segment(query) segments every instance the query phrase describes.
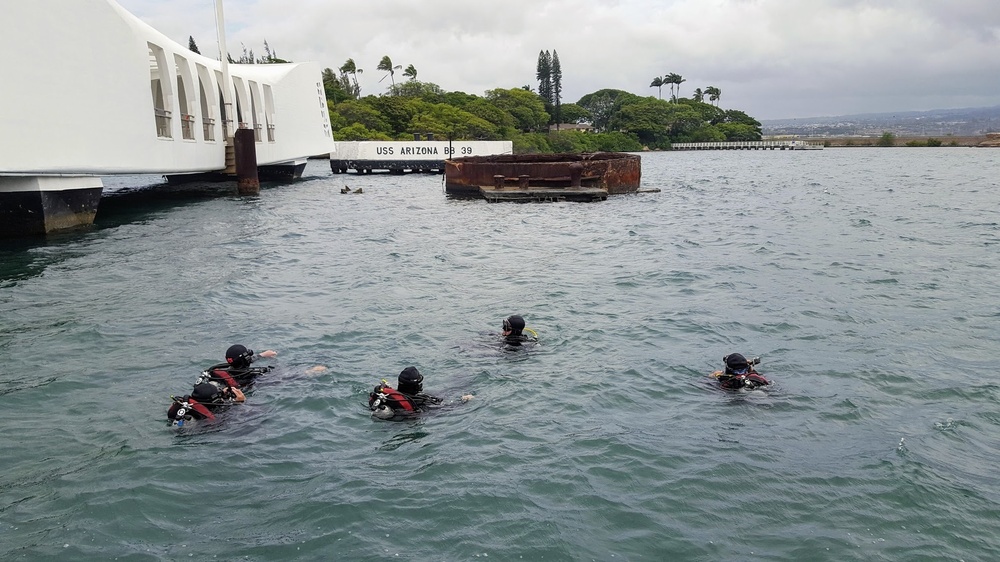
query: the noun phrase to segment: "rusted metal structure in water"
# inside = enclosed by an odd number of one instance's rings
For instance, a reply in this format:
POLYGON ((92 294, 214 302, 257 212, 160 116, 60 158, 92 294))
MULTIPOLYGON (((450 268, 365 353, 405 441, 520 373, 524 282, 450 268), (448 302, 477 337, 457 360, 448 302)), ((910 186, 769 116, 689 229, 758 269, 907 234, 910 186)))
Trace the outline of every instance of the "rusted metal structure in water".
POLYGON ((638 191, 641 177, 641 158, 637 155, 622 153, 560 153, 562 154, 500 155, 449 159, 445 161, 445 190, 448 195, 458 197, 484 198, 490 201, 605 200, 609 194, 629 193, 638 191))

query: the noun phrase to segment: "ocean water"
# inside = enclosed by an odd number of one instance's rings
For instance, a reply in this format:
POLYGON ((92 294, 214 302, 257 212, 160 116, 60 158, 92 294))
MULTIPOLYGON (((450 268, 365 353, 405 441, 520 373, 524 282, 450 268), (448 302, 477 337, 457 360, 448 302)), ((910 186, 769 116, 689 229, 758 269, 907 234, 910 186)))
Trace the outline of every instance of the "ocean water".
POLYGON ((153 176, 110 177, 95 227, 81 232, 0 243, 0 554, 3 560, 836 560, 995 560, 1000 558, 1000 387, 995 380, 1000 334, 1000 150, 960 148, 851 149, 798 152, 644 153, 642 187, 663 190, 588 203, 500 204, 446 198, 440 175, 332 175, 323 161, 310 161, 303 181, 265 185, 260 197, 236 198, 227 186, 164 186, 153 176), (164 420, 170 394, 187 394, 200 369, 220 360, 232 342, 280 353, 246 401, 213 423, 171 429, 164 420), (446 399, 445 408, 409 422, 372 421, 366 403, 370 388, 412 364, 425 375, 425 389, 446 399), (764 391, 722 392, 708 375, 733 351, 762 358, 758 369, 775 383, 764 391), (521 313, 540 338, 539 346, 508 351, 495 339, 504 316, 521 313), (364 194, 340 194, 345 183, 364 194))

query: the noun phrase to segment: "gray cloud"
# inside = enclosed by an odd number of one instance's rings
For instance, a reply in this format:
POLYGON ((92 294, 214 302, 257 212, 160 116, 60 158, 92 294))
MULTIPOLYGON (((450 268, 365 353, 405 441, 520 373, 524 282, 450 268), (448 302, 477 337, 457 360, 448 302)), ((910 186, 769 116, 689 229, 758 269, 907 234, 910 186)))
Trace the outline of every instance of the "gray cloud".
MULTIPOLYGON (((416 66, 420 79, 436 83, 445 89, 481 94, 488 88, 533 85, 538 50, 557 50, 562 64, 565 102, 601 88, 617 88, 643 95, 657 95, 648 85, 654 76, 674 72, 686 77, 680 95, 711 85, 722 88, 722 107, 741 109, 759 119, 976 106, 1000 105, 1000 12, 994 0, 880 0, 654 0, 372 0, 354 3, 319 0, 228 0, 225 5, 229 51, 238 56, 241 42, 261 54, 265 38, 283 59, 317 61, 325 67, 337 68, 350 56, 366 71, 360 78, 363 94, 385 92, 376 64, 386 54, 397 64, 416 66)), ((192 34, 204 54, 216 54, 213 0, 118 0, 127 9, 183 45, 192 34)))

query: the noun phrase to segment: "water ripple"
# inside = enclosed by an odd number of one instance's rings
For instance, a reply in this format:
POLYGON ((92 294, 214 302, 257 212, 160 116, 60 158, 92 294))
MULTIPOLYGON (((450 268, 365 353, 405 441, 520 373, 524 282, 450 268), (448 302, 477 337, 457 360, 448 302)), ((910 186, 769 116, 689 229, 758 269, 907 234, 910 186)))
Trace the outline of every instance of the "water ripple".
POLYGON ((599 204, 496 205, 445 198, 439 176, 332 176, 320 161, 311 161, 303 182, 265 185, 259 198, 238 198, 218 187, 174 188, 147 177, 115 180, 93 230, 0 246, 0 394, 5 414, 0 486, 0 554, 6 559, 272 559, 828 560, 989 559, 1000 547, 996 525, 997 387, 988 383, 1000 339, 996 334, 1000 226, 992 152, 951 149, 833 149, 809 153, 644 153, 643 184, 662 193, 615 197, 599 204), (236 341, 280 353, 243 406, 227 411, 216 424, 169 430, 163 419, 169 394, 186 392, 197 373, 236 341), (369 390, 411 364, 426 374, 425 387, 447 401, 436 414, 400 423, 372 421, 365 407, 369 390), (764 391, 725 393, 709 375, 732 350, 762 357, 761 371, 776 382, 764 391), (523 314, 542 342, 513 350, 498 341, 500 320, 513 312, 523 314), (364 194, 340 195, 345 181, 364 194))

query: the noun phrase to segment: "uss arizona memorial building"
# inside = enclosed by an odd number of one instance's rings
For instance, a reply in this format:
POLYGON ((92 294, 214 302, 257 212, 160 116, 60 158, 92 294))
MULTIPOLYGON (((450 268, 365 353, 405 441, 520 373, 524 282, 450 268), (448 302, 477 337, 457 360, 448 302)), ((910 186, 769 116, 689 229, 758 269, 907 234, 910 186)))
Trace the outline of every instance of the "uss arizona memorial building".
POLYGON ((254 130, 257 165, 293 165, 306 157, 335 151, 319 63, 229 64, 191 52, 146 24, 112 0, 13 0, 0 3, 0 52, 7 53, 0 78, 0 131, 3 147, 0 151, 0 230, 45 231, 92 222, 102 190, 101 175, 136 173, 181 174, 224 171, 227 167, 227 149, 237 128, 254 130))

